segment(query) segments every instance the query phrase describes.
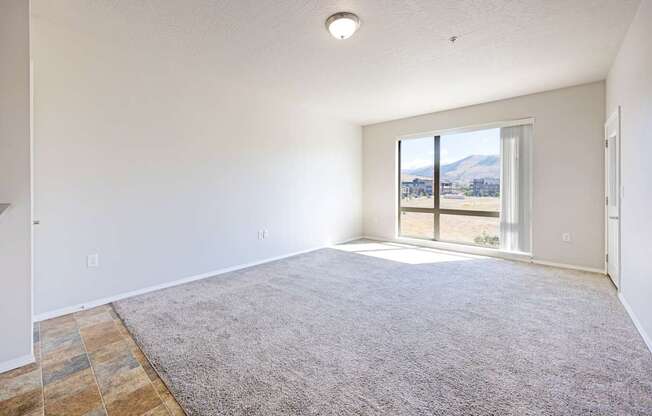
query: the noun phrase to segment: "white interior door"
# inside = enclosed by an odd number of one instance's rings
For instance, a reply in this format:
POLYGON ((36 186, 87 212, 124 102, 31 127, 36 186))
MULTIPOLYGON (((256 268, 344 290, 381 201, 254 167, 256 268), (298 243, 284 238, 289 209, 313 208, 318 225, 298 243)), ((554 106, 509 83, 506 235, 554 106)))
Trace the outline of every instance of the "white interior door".
POLYGON ((620 275, 619 271, 620 259, 620 166, 620 109, 610 116, 605 126, 605 172, 606 194, 606 254, 607 272, 616 287, 620 287, 620 275))

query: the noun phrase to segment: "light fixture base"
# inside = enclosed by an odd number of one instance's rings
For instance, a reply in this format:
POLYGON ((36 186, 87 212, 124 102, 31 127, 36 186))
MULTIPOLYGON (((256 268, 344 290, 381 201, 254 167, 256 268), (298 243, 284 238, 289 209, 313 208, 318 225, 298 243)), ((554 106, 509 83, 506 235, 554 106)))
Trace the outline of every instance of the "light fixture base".
POLYGON ((360 19, 356 14, 349 12, 339 12, 328 17, 325 23, 326 28, 331 34, 331 35, 337 39, 342 40, 349 38, 357 31, 360 26, 360 19))

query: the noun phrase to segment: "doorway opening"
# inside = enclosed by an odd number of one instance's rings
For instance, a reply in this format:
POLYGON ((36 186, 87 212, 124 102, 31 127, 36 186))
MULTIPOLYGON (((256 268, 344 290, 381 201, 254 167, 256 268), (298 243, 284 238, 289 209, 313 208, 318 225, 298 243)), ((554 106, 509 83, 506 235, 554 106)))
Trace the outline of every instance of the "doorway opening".
POLYGON ((608 274, 616 287, 620 289, 621 284, 620 277, 620 220, 621 216, 620 207, 621 192, 620 175, 620 107, 609 118, 605 124, 605 214, 606 239, 605 246, 605 267, 608 274))

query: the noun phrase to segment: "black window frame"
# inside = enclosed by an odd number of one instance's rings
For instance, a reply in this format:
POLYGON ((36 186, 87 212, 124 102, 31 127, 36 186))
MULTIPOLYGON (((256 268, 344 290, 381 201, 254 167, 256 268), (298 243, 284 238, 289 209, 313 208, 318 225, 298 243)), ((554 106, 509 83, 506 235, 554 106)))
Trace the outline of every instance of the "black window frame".
POLYGON ((399 237, 419 239, 430 241, 436 241, 459 244, 465 244, 492 249, 494 248, 466 242, 441 240, 439 235, 440 215, 458 215, 478 217, 485 217, 500 218, 500 211, 461 210, 459 209, 444 209, 440 208, 440 195, 441 183, 440 178, 441 156, 441 135, 434 135, 434 146, 433 181, 432 189, 434 202, 433 208, 413 207, 403 207, 401 204, 402 182, 401 177, 401 161, 402 157, 401 150, 401 145, 404 140, 411 140, 409 139, 402 139, 398 141, 398 233, 399 237), (423 237, 404 235, 401 230, 401 217, 404 212, 425 213, 429 213, 433 214, 433 239, 423 237))

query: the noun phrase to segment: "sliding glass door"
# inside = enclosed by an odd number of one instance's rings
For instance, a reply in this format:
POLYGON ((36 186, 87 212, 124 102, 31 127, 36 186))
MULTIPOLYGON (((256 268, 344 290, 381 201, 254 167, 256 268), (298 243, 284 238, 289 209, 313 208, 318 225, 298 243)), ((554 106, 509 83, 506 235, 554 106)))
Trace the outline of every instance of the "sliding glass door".
MULTIPOLYGON (((506 196, 502 194, 502 184, 505 166, 518 166, 519 150, 513 150, 504 155, 506 133, 512 139, 515 130, 495 128, 403 140, 399 141, 399 236, 473 245, 492 248, 505 248, 500 237, 506 235, 503 229, 508 226, 501 221, 502 206, 506 206, 512 214, 522 204, 505 200, 525 195, 512 189, 506 196), (513 160, 516 165, 508 164, 513 160)), ((511 175, 517 178, 523 176, 523 169, 519 167, 511 175)), ((507 178, 511 188, 518 185, 518 180, 507 178)), ((515 251, 521 250, 525 245, 506 248, 515 251)), ((516 130, 518 135, 525 130, 516 130)), ((513 234, 506 239, 513 240, 513 234)))

